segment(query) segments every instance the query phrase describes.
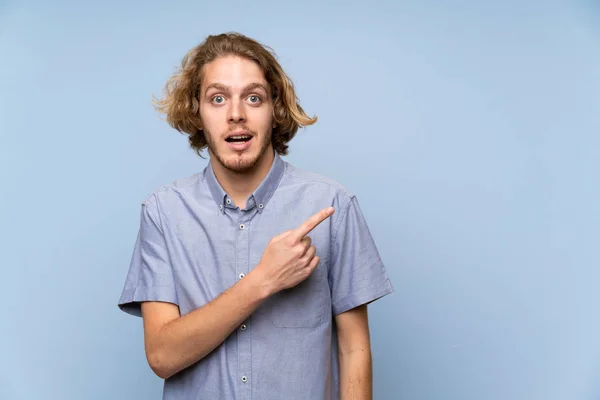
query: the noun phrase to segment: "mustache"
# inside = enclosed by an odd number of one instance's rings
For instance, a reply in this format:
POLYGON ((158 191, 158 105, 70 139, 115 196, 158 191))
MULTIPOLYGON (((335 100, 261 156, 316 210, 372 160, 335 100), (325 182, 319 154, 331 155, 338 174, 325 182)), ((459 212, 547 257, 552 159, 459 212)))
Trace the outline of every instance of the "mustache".
POLYGON ((256 134, 256 132, 246 127, 242 126, 239 126, 228 130, 224 135, 225 136, 226 136, 234 132, 244 131, 249 133, 255 136, 256 134))

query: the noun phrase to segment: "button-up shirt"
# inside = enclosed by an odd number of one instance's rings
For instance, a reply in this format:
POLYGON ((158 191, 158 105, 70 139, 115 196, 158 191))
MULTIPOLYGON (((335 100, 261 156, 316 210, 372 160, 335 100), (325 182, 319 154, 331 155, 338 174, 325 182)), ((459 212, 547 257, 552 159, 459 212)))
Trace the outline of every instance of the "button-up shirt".
POLYGON ((176 304, 182 316, 209 303, 256 267, 270 239, 285 231, 294 229, 315 213, 331 205, 337 211, 309 233, 321 261, 313 273, 299 285, 272 295, 219 346, 198 362, 165 380, 162 399, 317 400, 339 399, 338 344, 334 317, 357 306, 369 303, 394 291, 355 195, 342 185, 328 178, 295 167, 276 154, 266 178, 248 198, 244 210, 237 207, 218 182, 210 164, 201 172, 158 188, 142 203, 140 226, 124 287, 118 305, 125 312, 141 317, 141 301, 158 301, 176 304))

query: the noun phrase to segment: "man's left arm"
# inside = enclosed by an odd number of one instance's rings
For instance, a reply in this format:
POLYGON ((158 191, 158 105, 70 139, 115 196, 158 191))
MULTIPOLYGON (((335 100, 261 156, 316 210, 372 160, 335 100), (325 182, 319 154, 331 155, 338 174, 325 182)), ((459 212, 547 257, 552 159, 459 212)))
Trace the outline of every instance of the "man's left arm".
POLYGON ((336 323, 340 366, 340 400, 372 400, 372 364, 367 305, 394 291, 370 231, 355 196, 351 196, 336 208, 338 216, 333 224, 331 254, 328 276, 331 291, 332 311, 336 323))
POLYGON ((372 359, 370 345, 370 339, 367 308, 366 303, 336 316, 335 320, 337 328, 339 351, 340 377, 340 400, 372 400, 372 359))

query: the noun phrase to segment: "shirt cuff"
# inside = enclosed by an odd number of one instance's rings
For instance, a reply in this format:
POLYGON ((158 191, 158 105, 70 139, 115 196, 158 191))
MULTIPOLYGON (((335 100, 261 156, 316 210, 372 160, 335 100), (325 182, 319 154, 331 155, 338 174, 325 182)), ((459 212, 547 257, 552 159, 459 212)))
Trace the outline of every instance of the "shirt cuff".
POLYGON ((359 306, 372 302, 394 292, 390 279, 388 278, 382 284, 380 283, 373 284, 360 289, 346 295, 336 301, 332 305, 333 315, 335 316, 359 306))
POLYGON ((139 286, 124 289, 118 304, 119 308, 123 311, 134 316, 141 317, 141 302, 150 301, 156 301, 172 303, 176 305, 179 305, 176 297, 175 290, 172 286, 157 286, 149 287, 139 286))

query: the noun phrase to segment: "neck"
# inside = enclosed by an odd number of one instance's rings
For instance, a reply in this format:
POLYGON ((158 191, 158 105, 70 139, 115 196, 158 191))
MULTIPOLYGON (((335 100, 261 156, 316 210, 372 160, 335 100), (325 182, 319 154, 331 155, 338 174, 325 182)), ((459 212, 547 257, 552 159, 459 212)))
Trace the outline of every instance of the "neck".
POLYGON ((233 200, 236 205, 242 209, 246 207, 245 203, 247 199, 256 189, 264 179, 268 173, 274 160, 274 151, 272 147, 269 147, 252 168, 243 172, 236 172, 226 168, 214 157, 210 157, 211 165, 217 180, 224 190, 233 200))

